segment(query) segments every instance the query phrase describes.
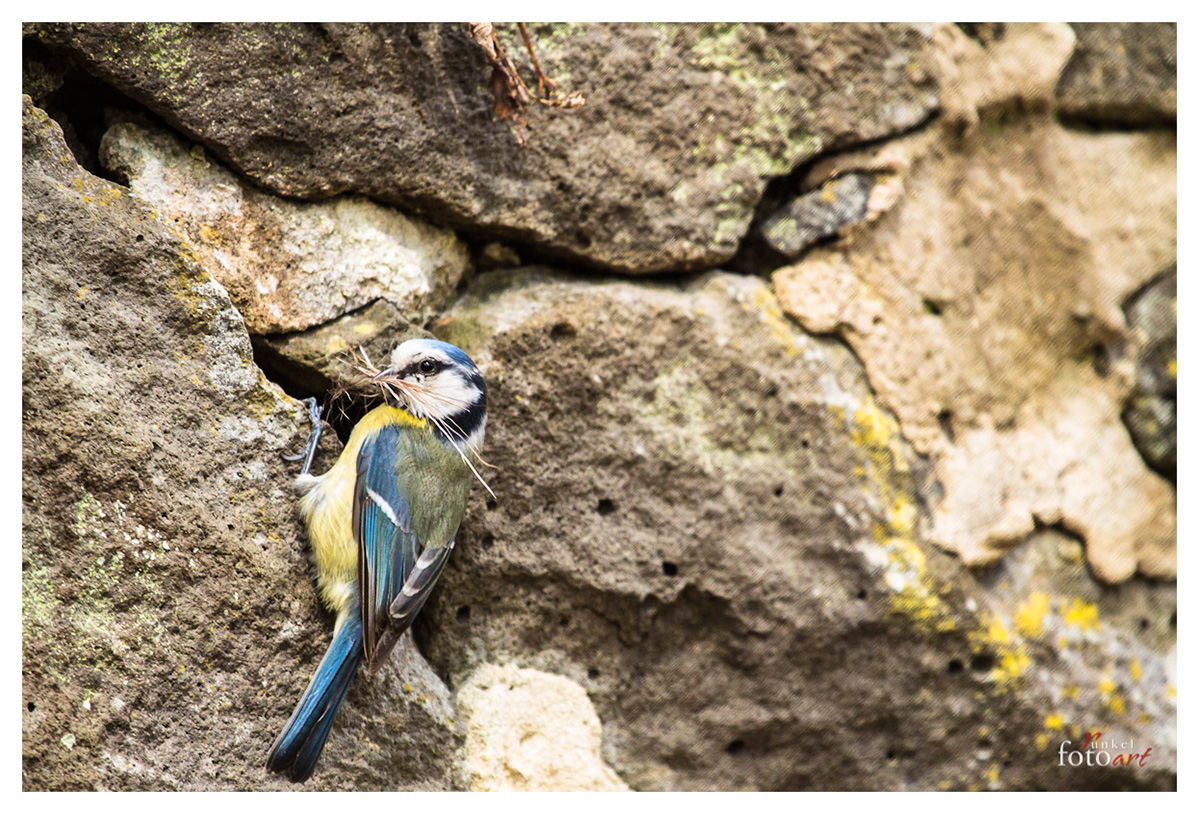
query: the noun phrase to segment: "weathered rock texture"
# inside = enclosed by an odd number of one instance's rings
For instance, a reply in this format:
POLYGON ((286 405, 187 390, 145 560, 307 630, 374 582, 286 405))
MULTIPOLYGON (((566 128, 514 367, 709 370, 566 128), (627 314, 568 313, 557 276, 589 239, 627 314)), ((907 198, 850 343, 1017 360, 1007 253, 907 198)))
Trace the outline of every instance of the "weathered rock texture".
MULTIPOLYGON (((1108 582, 1122 581, 1137 571, 1162 578, 1175 575, 1175 495, 1169 484, 1145 468, 1119 419, 1131 378, 1119 369, 1105 376, 1093 369, 1093 348, 1127 332, 1121 305, 1131 293, 1175 263, 1176 244, 1175 137, 1166 133, 1082 133, 1063 129, 1047 116, 993 110, 967 135, 936 127, 868 151, 840 156, 813 169, 810 184, 851 171, 879 173, 874 219, 867 227, 850 228, 843 241, 773 275, 785 309, 812 331, 840 333, 865 362, 872 384, 918 450, 932 456, 946 497, 935 503, 933 538, 973 563, 992 562, 1041 524, 1062 523, 1087 539, 1089 564, 1108 582)), ((979 91, 976 99, 1002 99, 1020 92, 1020 82, 1008 91, 979 91)), ((1040 47, 1041 38, 1029 36, 1028 47, 1040 47)))
POLYGON ((1132 332, 1132 344, 1136 358, 1135 384, 1124 407, 1122 417, 1139 451, 1151 468, 1174 481, 1176 477, 1177 457, 1177 407, 1176 402, 1177 380, 1177 271, 1173 269, 1132 296, 1125 308, 1132 332))
MULTIPOLYGON (((783 174, 819 152, 901 132, 925 120, 937 106, 925 31, 910 26, 846 25, 533 25, 539 61, 565 90, 579 90, 587 104, 571 111, 532 106, 528 144, 518 146, 507 122, 495 118, 488 83, 491 68, 463 25, 51 25, 33 26, 32 34, 145 105, 262 186, 283 195, 313 198, 351 191, 425 211, 439 222, 524 242, 590 263, 636 273, 713 266, 733 256, 768 177, 783 174)), ((524 59, 514 27, 508 27, 509 52, 521 63, 524 59)))
MULTIPOLYGON (((58 127, 27 101, 24 110, 23 209, 23 787, 29 789, 277 789, 288 786, 262 769, 267 750, 297 700, 329 639, 328 621, 320 618, 288 486, 294 473, 278 457, 298 446, 307 430, 305 412, 255 368, 245 325, 224 291, 170 226, 120 187, 82 172, 67 150, 58 127)), ((419 656, 409 649, 376 678, 351 690, 315 788, 443 788, 451 784, 456 740, 448 691, 419 656)))
POLYGON ((162 218, 179 226, 201 261, 226 288, 253 334, 274 334, 316 327, 377 301, 385 302, 410 317, 422 321, 442 307, 469 266, 468 249, 447 230, 436 229, 364 199, 343 197, 328 203, 292 203, 261 192, 205 157, 203 149, 189 148, 168 133, 131 123, 120 123, 108 131, 101 146, 101 161, 126 181, 132 195, 152 206, 162 218))
POLYGON ((1175 121, 1177 113, 1177 27, 1175 23, 1073 23, 1077 41, 1074 52, 1062 75, 1058 87, 1059 104, 1065 113, 1096 122, 1126 125, 1169 124, 1175 121))
MULTIPOLYGON (((406 336, 434 333, 470 351, 490 383, 486 475, 497 497, 476 489, 448 569, 409 638, 380 675, 353 688, 309 788, 958 789, 1172 789, 1177 781, 1174 436, 1176 215, 1174 77, 1141 46, 1103 55, 1095 29, 1057 24, 894 26, 530 26, 543 66, 587 104, 572 111, 531 106, 526 145, 493 113, 485 58, 459 26, 28 25, 23 80, 64 121, 68 137, 26 100, 24 174, 23 786, 27 789, 283 789, 261 763, 328 642, 280 452, 297 450, 307 430, 304 412, 254 365, 296 394, 327 391, 346 348, 362 346, 377 359, 406 336), (1089 731, 1152 751, 1141 767, 1059 766, 1059 747, 1089 731), (762 276, 717 272, 630 280, 595 273, 700 269, 724 262, 740 247, 737 264, 762 276), (1107 94, 1130 119, 1070 107, 1081 86, 1107 94), (538 258, 567 265, 511 268, 538 258)), ((526 66, 512 29, 500 27, 523 72, 526 66)), ((329 434, 316 467, 328 466, 337 445, 329 434)))
MULTIPOLYGON (((585 281, 529 270, 482 276, 435 331, 469 349, 488 377, 493 408, 487 454, 496 502, 477 492, 452 566, 417 636, 456 686, 481 663, 506 661, 567 676, 586 687, 605 725, 604 757, 630 786, 641 789, 1035 788, 1170 783, 1169 776, 1057 775, 1047 720, 1067 734, 1096 722, 1163 750, 1159 771, 1173 762, 1167 654, 1145 649, 1138 688, 1152 701, 1114 713, 1099 690, 1107 680, 1127 695, 1128 673, 1116 674, 1109 654, 1134 637, 1138 623, 1095 616, 1096 632, 1054 648, 1015 626, 1027 597, 1019 586, 1007 596, 978 583, 952 559, 932 553, 920 542, 920 466, 891 419, 877 407, 852 355, 835 341, 813 339, 784 320, 765 283, 717 273, 682 286, 585 281)), ((1080 602, 1063 587, 1045 611, 1047 630, 1080 602)))
POLYGON ((771 248, 789 260, 796 260, 810 247, 819 241, 836 235, 843 227, 864 220, 868 213, 868 203, 875 180, 870 174, 852 173, 845 176, 829 180, 820 188, 794 198, 781 210, 770 217, 762 226, 762 238, 771 248))
POLYGON ((486 664, 477 669, 459 689, 455 696, 467 728, 466 758, 470 776, 470 789, 477 791, 514 790, 523 791, 617 791, 629 789, 600 758, 601 724, 584 688, 564 677, 530 669, 486 664))
POLYGON ((984 29, 987 33, 973 38, 966 35, 959 25, 941 24, 934 26, 935 54, 943 119, 952 125, 970 128, 979 123, 980 112, 1016 103, 1025 108, 1048 109, 1054 106, 1056 85, 1075 44, 1074 33, 1068 25, 1060 23, 1018 23, 1000 25, 984 29))

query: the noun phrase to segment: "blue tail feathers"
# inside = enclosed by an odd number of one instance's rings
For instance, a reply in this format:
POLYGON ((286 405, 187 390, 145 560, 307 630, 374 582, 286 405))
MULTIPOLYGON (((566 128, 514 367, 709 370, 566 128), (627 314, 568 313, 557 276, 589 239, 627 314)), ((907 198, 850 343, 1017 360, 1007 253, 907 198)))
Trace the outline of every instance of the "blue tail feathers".
POLYGON ((286 775, 292 782, 303 782, 311 776, 331 729, 332 724, 363 659, 361 615, 355 609, 341 626, 291 717, 271 748, 267 761, 268 771, 286 775))

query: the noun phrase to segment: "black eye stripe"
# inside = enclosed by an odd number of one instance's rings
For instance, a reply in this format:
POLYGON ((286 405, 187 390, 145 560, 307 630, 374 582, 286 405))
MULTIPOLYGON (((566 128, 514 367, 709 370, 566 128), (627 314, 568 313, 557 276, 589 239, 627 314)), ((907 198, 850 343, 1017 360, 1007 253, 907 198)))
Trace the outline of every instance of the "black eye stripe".
POLYGON ((417 374, 427 375, 434 375, 449 367, 437 359, 427 358, 422 360, 412 363, 399 372, 399 376, 402 378, 417 374))

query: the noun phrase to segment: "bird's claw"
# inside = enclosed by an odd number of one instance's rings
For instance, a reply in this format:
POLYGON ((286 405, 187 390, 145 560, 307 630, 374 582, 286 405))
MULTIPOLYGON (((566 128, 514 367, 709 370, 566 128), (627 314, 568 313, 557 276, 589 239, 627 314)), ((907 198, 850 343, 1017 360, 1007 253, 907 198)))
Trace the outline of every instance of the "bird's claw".
POLYGON ((310 397, 301 401, 309 408, 309 417, 313 427, 305 446, 301 452, 295 455, 284 455, 280 457, 284 460, 291 462, 303 460, 304 464, 301 474, 307 474, 310 468, 316 452, 323 425, 322 420, 322 409, 316 397, 310 397))

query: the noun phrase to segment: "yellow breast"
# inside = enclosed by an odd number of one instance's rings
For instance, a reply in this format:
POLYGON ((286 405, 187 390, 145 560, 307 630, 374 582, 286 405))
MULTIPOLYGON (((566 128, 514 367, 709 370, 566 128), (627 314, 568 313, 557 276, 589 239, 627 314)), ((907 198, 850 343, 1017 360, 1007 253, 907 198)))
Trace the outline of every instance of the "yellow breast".
POLYGON ((357 570, 357 543, 354 539, 352 527, 353 500, 358 456, 364 442, 377 431, 389 424, 423 428, 428 424, 404 410, 388 406, 381 406, 372 410, 356 424, 349 440, 336 462, 300 501, 300 515, 306 523, 317 566, 318 584, 323 601, 332 610, 340 613, 352 599, 357 570))

